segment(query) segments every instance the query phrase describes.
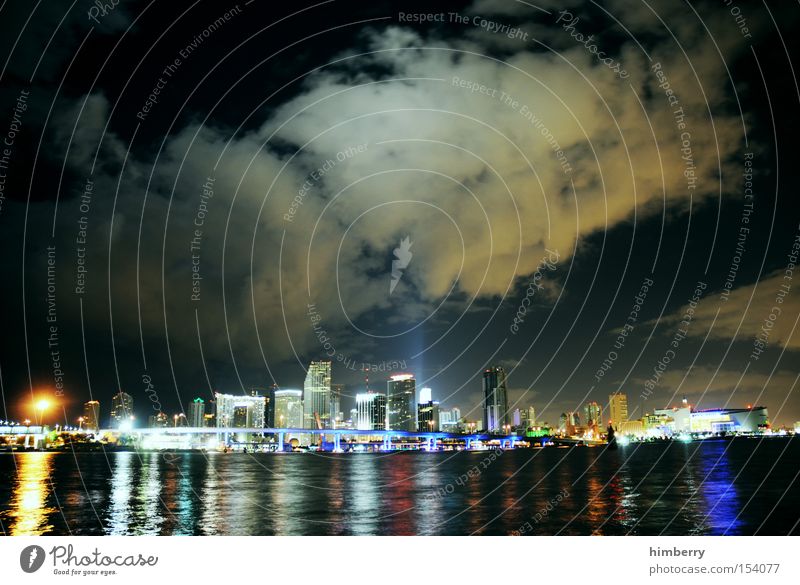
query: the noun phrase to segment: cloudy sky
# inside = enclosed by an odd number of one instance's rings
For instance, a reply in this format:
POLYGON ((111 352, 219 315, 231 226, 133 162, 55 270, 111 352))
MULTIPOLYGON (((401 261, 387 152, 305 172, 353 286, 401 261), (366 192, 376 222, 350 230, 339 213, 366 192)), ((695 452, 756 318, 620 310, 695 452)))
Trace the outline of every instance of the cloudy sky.
POLYGON ((134 395, 140 417, 151 415, 154 398, 168 412, 179 412, 191 397, 266 386, 301 387, 309 360, 332 359, 334 382, 346 384, 349 396, 363 389, 366 366, 372 388, 383 388, 391 371, 410 371, 442 402, 480 419, 480 371, 497 363, 509 370, 510 397, 517 406, 534 405, 546 421, 619 390, 628 394, 631 410, 640 413, 687 399, 702 408, 764 404, 777 425, 800 421, 798 332, 800 274, 792 271, 800 240, 795 134, 800 94, 792 62, 797 11, 713 2, 604 2, 420 2, 224 3, 123 2, 103 16, 88 1, 33 7, 21 0, 2 4, 2 136, 6 141, 0 226, 3 263, 0 358, 5 417, 24 418, 30 396, 50 392, 61 377, 68 418, 91 396, 106 404, 117 387, 134 395))

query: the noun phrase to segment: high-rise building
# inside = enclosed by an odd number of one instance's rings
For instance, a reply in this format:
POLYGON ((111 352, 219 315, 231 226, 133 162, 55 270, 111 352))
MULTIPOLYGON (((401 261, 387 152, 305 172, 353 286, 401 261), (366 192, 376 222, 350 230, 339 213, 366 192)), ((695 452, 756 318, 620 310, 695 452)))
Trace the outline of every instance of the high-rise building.
POLYGON ((261 396, 232 395, 219 393, 215 393, 216 405, 216 426, 224 428, 264 428, 265 418, 265 397, 261 396))
POLYGON ((283 389, 274 391, 275 397, 275 423, 278 428, 304 428, 303 423, 303 391, 296 389, 283 389))
POLYGON ((609 415, 611 424, 615 430, 619 430, 617 426, 628 421, 628 413, 627 396, 622 393, 616 393, 609 396, 609 415))
POLYGON ((158 413, 154 415, 150 415, 148 418, 148 427, 153 428, 163 428, 167 427, 169 423, 168 418, 166 414, 162 412, 158 412, 158 413))
POLYGON ((506 374, 503 367, 498 366, 484 370, 483 377, 484 405, 484 414, 483 421, 484 431, 491 433, 501 433, 506 431, 505 427, 509 424, 506 380, 506 374))
POLYGON ((419 392, 419 397, 418 404, 424 404, 432 401, 432 389, 428 387, 422 387, 419 392))
POLYGON ((514 411, 511 424, 515 427, 524 428, 528 428, 535 425, 535 409, 531 405, 531 407, 519 409, 519 408, 514 411))
POLYGON ((356 394, 356 403, 357 413, 356 428, 360 430, 383 430, 386 428, 387 410, 387 400, 385 395, 373 392, 356 394))
POLYGON ((387 383, 387 429, 416 432, 416 382, 414 376, 410 374, 399 374, 390 377, 387 383))
POLYGON ((133 398, 128 394, 120 390, 118 393, 113 396, 112 401, 111 414, 112 426, 118 427, 124 422, 129 422, 133 416, 133 398))
POLYGON ((275 428, 275 411, 276 405, 275 392, 280 388, 274 383, 265 393, 266 404, 265 421, 265 426, 269 428, 275 428))
POLYGON ((330 419, 332 428, 339 428, 342 419, 340 410, 341 406, 341 399, 344 388, 344 384, 331 384, 331 394, 330 419))
POLYGON ((331 361, 312 361, 308 369, 304 384, 303 404, 304 408, 304 428, 317 429, 317 417, 323 428, 330 428, 331 400, 331 361))
POLYGON ((204 427, 205 403, 203 399, 197 396, 189 405, 188 412, 188 418, 187 423, 189 427, 204 427))
POLYGON ((603 424, 602 411, 601 405, 595 401, 591 401, 584 405, 584 419, 587 426, 595 425, 602 430, 606 429, 603 424))
POLYGON ((439 403, 431 400, 425 403, 421 403, 417 405, 417 430, 421 432, 439 432, 439 403))
POLYGON ((99 430, 99 414, 100 406, 99 401, 92 400, 85 403, 84 406, 81 425, 83 429, 96 431, 99 430))

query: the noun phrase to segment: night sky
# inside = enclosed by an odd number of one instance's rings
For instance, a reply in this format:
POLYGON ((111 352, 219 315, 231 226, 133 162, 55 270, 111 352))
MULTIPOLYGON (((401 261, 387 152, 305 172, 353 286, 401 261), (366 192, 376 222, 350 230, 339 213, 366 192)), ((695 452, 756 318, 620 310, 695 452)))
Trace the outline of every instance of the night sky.
POLYGON ((64 385, 55 421, 74 423, 84 400, 99 399, 103 420, 119 387, 133 396, 139 418, 153 414, 156 401, 168 413, 184 411, 191 397, 269 387, 301 388, 310 360, 332 359, 334 383, 346 384, 345 412, 368 375, 371 388, 384 389, 389 373, 411 371, 444 407, 459 406, 470 419, 480 419, 481 371, 492 364, 507 368, 511 406, 535 406, 540 419, 557 423, 559 414, 622 390, 634 416, 687 399, 699 408, 767 405, 774 426, 800 421, 800 333, 795 331, 800 313, 800 219, 797 135, 800 92, 793 60, 798 48, 797 4, 612 0, 606 3, 496 0, 461 2, 122 2, 106 12, 90 1, 32 3, 19 0, 0 3, 0 248, 2 252, 0 366, 3 418, 29 418, 32 399, 56 394, 56 383, 64 385))

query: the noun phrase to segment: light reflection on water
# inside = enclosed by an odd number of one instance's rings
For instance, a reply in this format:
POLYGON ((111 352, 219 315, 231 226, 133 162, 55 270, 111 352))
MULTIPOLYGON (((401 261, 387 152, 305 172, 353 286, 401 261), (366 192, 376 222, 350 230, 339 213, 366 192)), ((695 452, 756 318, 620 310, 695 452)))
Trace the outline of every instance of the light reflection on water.
POLYGON ((422 453, 317 455, 305 454, 188 454, 124 453, 90 454, 40 453, 0 454, 0 475, 13 481, 0 483, 0 526, 5 534, 468 534, 511 534, 527 521, 538 534, 750 534, 766 520, 761 534, 786 534, 797 522, 800 487, 792 483, 800 458, 799 444, 765 440, 755 453, 756 441, 677 445, 647 445, 610 452, 583 448, 507 452, 483 468, 486 453, 422 453), (563 492, 569 493, 547 511, 546 504, 563 492), (774 464, 766 489, 755 492, 774 464))
MULTIPOLYGON (((44 533, 53 527, 49 524, 50 516, 58 512, 57 508, 47 506, 48 482, 52 470, 54 454, 41 452, 18 454, 11 462, 17 464, 16 482, 8 513, 3 515, 3 522, 6 526, 9 534, 15 536, 40 535, 44 533)), ((6 477, 11 477, 11 474, 2 474, 6 477)))
POLYGON ((109 534, 116 535, 124 535, 129 533, 129 522, 131 518, 132 477, 134 461, 137 457, 135 453, 127 452, 122 452, 111 458, 114 463, 114 470, 112 476, 110 489, 111 493, 110 499, 111 503, 106 525, 109 534))

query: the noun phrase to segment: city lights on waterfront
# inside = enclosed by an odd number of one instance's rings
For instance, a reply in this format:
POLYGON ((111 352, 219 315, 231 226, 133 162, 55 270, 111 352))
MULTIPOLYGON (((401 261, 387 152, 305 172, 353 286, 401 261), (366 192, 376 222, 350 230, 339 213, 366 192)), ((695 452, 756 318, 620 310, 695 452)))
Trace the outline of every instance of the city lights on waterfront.
MULTIPOLYGON (((480 407, 483 417, 468 421, 460 408, 442 409, 429 386, 417 389, 413 373, 391 375, 386 381, 386 394, 370 389, 368 377, 365 381, 366 391, 355 395, 354 418, 345 419, 340 411, 341 393, 332 391, 332 362, 312 362, 304 391, 273 387, 261 393, 257 390, 241 395, 216 392, 208 402, 198 397, 189 402, 189 416, 181 412, 169 416, 161 412, 148 418, 148 425, 137 429, 133 397, 122 391, 115 393, 106 427, 99 426, 100 401, 87 401, 76 425, 30 426, 30 420, 0 425, 0 449, 60 449, 213 450, 255 452, 329 451, 335 453, 396 450, 449 451, 501 448, 542 448, 556 446, 605 446, 614 435, 616 444, 622 446, 636 442, 675 440, 683 442, 713 438, 786 436, 795 432, 794 428, 773 429, 766 407, 749 405, 745 408, 695 409, 684 396, 680 406, 658 409, 635 418, 629 411, 627 394, 617 392, 609 396, 605 408, 594 400, 573 411, 560 414, 557 425, 537 420, 534 406, 507 405, 507 375, 500 366, 485 370, 482 381, 484 399, 480 407)), ((44 397, 33 404, 40 420, 52 404, 44 397)))

